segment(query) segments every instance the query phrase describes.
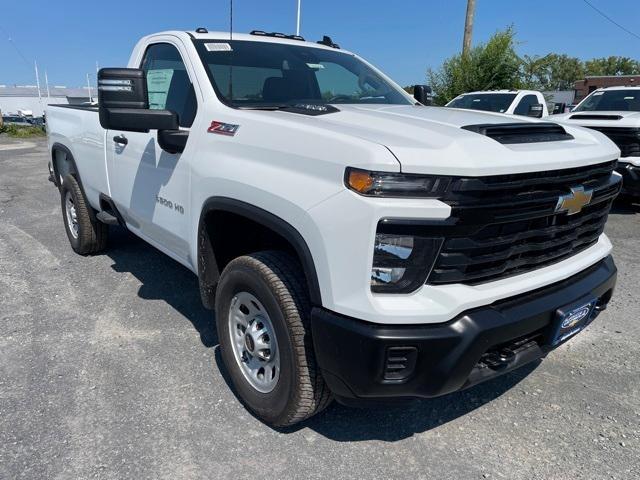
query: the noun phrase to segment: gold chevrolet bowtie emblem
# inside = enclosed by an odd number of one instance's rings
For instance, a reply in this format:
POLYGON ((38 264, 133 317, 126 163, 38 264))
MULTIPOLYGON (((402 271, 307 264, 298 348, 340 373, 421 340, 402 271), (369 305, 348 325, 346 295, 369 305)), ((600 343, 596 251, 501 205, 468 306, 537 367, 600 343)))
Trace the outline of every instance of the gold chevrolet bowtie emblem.
POLYGON ((593 190, 585 190, 583 186, 579 186, 577 187, 571 187, 571 193, 566 194, 559 197, 558 200, 555 211, 558 212, 565 212, 569 215, 577 214, 587 205, 590 203, 593 195, 593 190))

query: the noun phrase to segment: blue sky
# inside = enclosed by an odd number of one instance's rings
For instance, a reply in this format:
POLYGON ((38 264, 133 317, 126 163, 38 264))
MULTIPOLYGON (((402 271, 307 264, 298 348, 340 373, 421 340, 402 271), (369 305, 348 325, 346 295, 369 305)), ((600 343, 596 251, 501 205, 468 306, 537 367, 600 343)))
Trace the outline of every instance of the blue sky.
MULTIPOLYGON (((125 66, 132 47, 140 36, 157 31, 172 29, 193 29, 202 25, 212 30, 228 30, 228 0, 191 0, 175 1, 155 0, 63 1, 7 0, 0 8, 0 84, 35 84, 32 61, 37 60, 42 73, 47 70, 50 84, 76 86, 84 84, 87 72, 94 73, 96 60, 102 66, 125 66), (28 62, 22 58, 13 45, 19 49, 28 62)), ((360 54, 380 67, 402 85, 424 83, 426 67, 437 67, 446 58, 459 51, 461 46, 466 0, 431 1, 427 0, 302 0, 302 34, 308 39, 318 40, 326 33, 344 47, 360 54)), ((519 0, 478 0, 473 43, 484 41, 495 31, 512 24, 517 32, 519 54, 565 53, 583 58, 613 55, 623 55, 640 59, 640 40, 612 25, 585 4, 583 0, 540 0, 536 2, 519 0)), ((257 29, 294 33, 296 0, 234 0, 234 31, 244 32, 257 29)), ((589 0, 593 4, 619 23, 640 35, 640 0, 589 0)))

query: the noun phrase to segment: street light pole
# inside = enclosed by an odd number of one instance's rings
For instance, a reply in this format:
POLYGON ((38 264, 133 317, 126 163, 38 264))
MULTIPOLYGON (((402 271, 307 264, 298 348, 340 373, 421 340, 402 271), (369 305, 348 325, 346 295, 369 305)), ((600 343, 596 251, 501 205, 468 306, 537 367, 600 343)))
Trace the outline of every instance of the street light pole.
POLYGON ((88 91, 89 99, 89 103, 93 103, 91 87, 90 78, 88 72, 86 75, 88 91))
POLYGON ((40 105, 42 106, 42 100, 40 84, 39 75, 38 70, 37 61, 34 61, 35 69, 36 80, 38 95, 40 105))
POLYGON ((465 25, 464 31, 463 48, 462 52, 464 56, 467 54, 471 47, 474 17, 475 13, 475 8, 476 0, 467 0, 467 5, 465 25))
POLYGON ((49 100, 50 96, 50 92, 48 78, 47 72, 45 69, 45 81, 46 85, 47 97, 49 100))

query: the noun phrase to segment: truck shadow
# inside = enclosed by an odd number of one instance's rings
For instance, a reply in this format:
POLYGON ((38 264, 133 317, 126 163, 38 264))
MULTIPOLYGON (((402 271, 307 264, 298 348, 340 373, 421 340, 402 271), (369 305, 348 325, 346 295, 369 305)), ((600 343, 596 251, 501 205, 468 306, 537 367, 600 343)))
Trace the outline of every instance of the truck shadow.
POLYGON ((290 432, 304 428, 308 428, 327 438, 335 441, 346 442, 374 440, 392 442, 404 439, 436 428, 466 415, 496 399, 513 388, 537 368, 541 361, 536 361, 510 373, 464 391, 454 393, 434 399, 422 399, 408 400, 397 403, 365 408, 345 407, 334 402, 325 412, 305 422, 300 426, 281 431, 290 432))
POLYGON ((199 334, 201 341, 206 348, 217 346, 218 341, 213 312, 204 308, 200 299, 198 282, 197 278, 191 271, 126 230, 120 227, 112 228, 110 230, 110 245, 106 253, 114 262, 112 268, 118 272, 127 272, 136 277, 141 283, 138 293, 139 298, 154 300, 163 300, 190 321, 199 334))
MULTIPOLYGON (((437 399, 419 400, 409 400, 396 403, 358 408, 345 407, 334 402, 325 412, 295 427, 277 430, 286 435, 307 428, 329 439, 336 441, 354 441, 377 440, 391 442, 433 429, 472 412, 476 409, 492 401, 514 387, 538 366, 538 362, 462 392, 457 392, 437 399)), ((184 267, 134 235, 121 228, 112 228, 110 232, 110 246, 106 254, 115 261, 112 267, 115 271, 129 273, 135 276, 141 283, 138 293, 139 298, 164 301, 189 320, 200 336, 202 344, 209 349, 218 345, 214 314, 203 307, 200 300, 197 277, 184 267)), ((219 349, 215 349, 215 359, 217 366, 229 388, 234 391, 221 359, 219 349)))
POLYGON ((640 213, 640 202, 636 203, 628 200, 619 200, 614 201, 611 211, 612 214, 632 215, 635 214, 640 213))

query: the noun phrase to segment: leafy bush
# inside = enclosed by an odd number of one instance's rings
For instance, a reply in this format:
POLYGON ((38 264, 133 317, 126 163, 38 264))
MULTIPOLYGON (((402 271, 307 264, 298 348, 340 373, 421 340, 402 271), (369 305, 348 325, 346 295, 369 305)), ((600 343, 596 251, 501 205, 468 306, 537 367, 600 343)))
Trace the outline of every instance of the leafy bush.
POLYGON ((462 93, 483 90, 517 88, 521 87, 520 71, 521 61, 515 51, 515 32, 511 27, 504 31, 495 33, 487 43, 476 46, 466 54, 458 54, 445 61, 439 70, 429 69, 427 75, 435 96, 435 102, 439 105, 443 105, 462 93))
POLYGON ((472 49, 467 55, 458 54, 446 60, 438 70, 428 69, 427 74, 428 80, 433 89, 436 104, 443 105, 462 93, 474 91, 501 89, 568 90, 574 89, 574 83, 590 75, 619 75, 640 74, 640 62, 627 57, 612 56, 604 58, 596 58, 586 61, 564 54, 550 53, 544 56, 533 56, 525 55, 520 59, 515 50, 516 44, 515 33, 512 27, 494 34, 485 44, 481 44, 472 49))
POLYGON ((0 134, 2 133, 6 134, 10 137, 21 138, 40 137, 46 135, 45 131, 42 127, 38 126, 5 125, 0 128, 0 134))

